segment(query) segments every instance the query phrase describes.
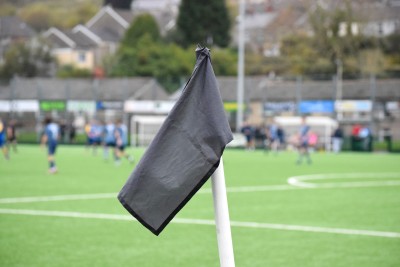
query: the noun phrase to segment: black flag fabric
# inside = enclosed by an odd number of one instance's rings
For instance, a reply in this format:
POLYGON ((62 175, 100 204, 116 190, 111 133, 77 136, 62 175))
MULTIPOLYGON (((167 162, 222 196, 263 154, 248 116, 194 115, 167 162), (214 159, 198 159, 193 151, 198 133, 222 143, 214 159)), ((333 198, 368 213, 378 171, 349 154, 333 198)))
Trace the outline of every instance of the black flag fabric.
POLYGON ((212 68, 209 49, 199 47, 195 50, 197 59, 193 72, 180 97, 136 167, 119 193, 118 198, 122 205, 141 223, 157 236, 209 178, 217 168, 225 147, 233 138, 224 110, 215 75, 212 68))

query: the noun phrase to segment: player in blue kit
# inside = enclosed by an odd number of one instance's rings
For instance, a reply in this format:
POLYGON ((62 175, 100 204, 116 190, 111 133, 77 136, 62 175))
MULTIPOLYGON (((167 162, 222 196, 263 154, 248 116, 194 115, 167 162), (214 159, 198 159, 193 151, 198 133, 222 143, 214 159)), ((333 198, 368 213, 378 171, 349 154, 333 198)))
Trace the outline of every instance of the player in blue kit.
POLYGON ((116 154, 115 149, 114 149, 116 145, 115 134, 115 125, 110 121, 105 125, 103 134, 104 148, 104 159, 107 160, 108 160, 109 154, 109 150, 110 148, 113 152, 114 158, 116 161, 116 154))
POLYGON ((309 149, 309 138, 310 128, 311 127, 306 124, 306 118, 304 117, 303 116, 301 125, 299 131, 299 147, 298 145, 299 156, 297 162, 297 164, 301 164, 304 157, 305 158, 306 158, 308 164, 311 164, 312 161, 310 156, 309 149))
POLYGON ((97 153, 97 146, 98 146, 102 143, 103 129, 103 125, 102 125, 96 120, 94 120, 91 124, 88 136, 89 138, 89 146, 90 144, 93 148, 93 155, 96 155, 97 153))
POLYGON ((120 121, 122 120, 118 120, 116 124, 116 128, 114 133, 116 142, 116 146, 117 164, 121 163, 119 161, 121 157, 125 157, 130 163, 133 163, 134 161, 133 157, 125 153, 125 148, 128 144, 128 131, 126 125, 125 125, 120 121))
POLYGON ((48 153, 49 173, 52 174, 57 173, 57 168, 55 162, 55 155, 58 142, 60 133, 60 129, 58 125, 52 121, 53 120, 49 117, 45 119, 45 129, 42 138, 41 143, 43 147, 47 143, 48 153))
POLYGON ((8 149, 6 145, 6 127, 0 117, 0 149, 1 149, 6 160, 10 159, 9 158, 8 149))

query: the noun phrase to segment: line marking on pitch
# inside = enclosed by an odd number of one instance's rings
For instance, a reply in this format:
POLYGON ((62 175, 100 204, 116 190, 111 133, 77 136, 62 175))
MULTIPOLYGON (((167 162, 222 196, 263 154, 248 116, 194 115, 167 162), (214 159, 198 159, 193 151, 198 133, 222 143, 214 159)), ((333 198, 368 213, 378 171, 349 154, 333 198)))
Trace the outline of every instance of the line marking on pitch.
POLYGON ((314 188, 312 189, 321 188, 350 188, 367 187, 390 186, 396 186, 400 185, 400 181, 396 180, 384 181, 372 181, 350 182, 344 182, 322 183, 313 183, 308 181, 318 180, 335 179, 359 179, 372 178, 376 179, 389 178, 395 178, 400 179, 400 173, 332 173, 328 174, 317 174, 288 177, 288 184, 302 188, 314 188))
MULTIPOLYGON (((28 197, 6 198, 0 198, 0 204, 21 203, 44 202, 56 201, 77 200, 103 199, 116 198, 118 194, 117 192, 113 193, 107 193, 87 194, 65 195, 48 196, 28 197)), ((272 185, 270 186, 255 186, 233 187, 227 188, 227 191, 231 193, 248 192, 266 191, 285 190, 293 190, 304 189, 289 185, 272 185)), ((211 189, 206 188, 198 191, 198 194, 207 194, 212 193, 211 189)))
POLYGON ((55 201, 76 200, 80 200, 99 199, 103 199, 116 198, 117 194, 118 193, 100 193, 96 194, 86 194, 66 195, 46 196, 30 197, 8 198, 6 198, 0 199, 0 204, 15 203, 23 203, 42 202, 55 201))
MULTIPOLYGON (((289 231, 296 231, 333 234, 352 235, 356 235, 374 237, 396 238, 400 238, 400 232, 395 232, 377 231, 350 229, 336 228, 320 227, 295 225, 277 224, 250 222, 245 222, 231 221, 231 227, 240 227, 262 229, 282 230, 289 231)), ((0 214, 15 215, 47 216, 54 217, 96 219, 128 221, 134 221, 136 220, 129 215, 108 214, 94 213, 73 212, 61 211, 30 210, 15 209, 0 209, 0 214)), ((214 220, 174 218, 171 223, 197 225, 215 225, 214 220)))
MULTIPOLYGON (((356 188, 371 187, 394 186, 400 186, 400 181, 371 181, 357 182, 323 183, 315 184, 317 183, 304 182, 311 180, 333 179, 352 178, 400 178, 400 173, 338 173, 332 174, 317 174, 288 177, 288 185, 275 185, 253 186, 230 187, 226 188, 228 193, 237 193, 256 192, 288 190, 311 189, 338 188, 356 188)), ((78 200, 86 200, 105 199, 116 198, 118 193, 113 193, 80 194, 72 195, 41 196, 33 197, 1 198, 0 199, 0 204, 25 203, 59 201, 78 200)), ((205 188, 198 191, 198 194, 207 194, 212 193, 211 188, 205 188)))

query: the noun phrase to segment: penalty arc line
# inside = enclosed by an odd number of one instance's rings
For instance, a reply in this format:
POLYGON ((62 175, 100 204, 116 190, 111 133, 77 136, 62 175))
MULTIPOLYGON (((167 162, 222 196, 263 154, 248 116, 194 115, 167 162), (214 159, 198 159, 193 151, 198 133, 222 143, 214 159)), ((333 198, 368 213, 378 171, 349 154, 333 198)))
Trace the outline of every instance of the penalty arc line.
MULTIPOLYGON (((335 234, 350 235, 357 235, 375 237, 396 238, 400 238, 400 232, 386 232, 382 231, 360 230, 354 229, 332 228, 325 227, 303 226, 297 225, 275 224, 251 222, 245 222, 231 221, 231 227, 238 227, 279 230, 309 232, 335 234)), ((14 209, 0 209, 0 214, 15 215, 47 216, 54 217, 82 218, 91 219, 121 220, 122 221, 136 221, 129 215, 108 214, 94 213, 73 212, 59 211, 29 210, 14 209)), ((171 223, 182 224, 209 225, 216 225, 213 220, 196 219, 174 218, 171 223)))
POLYGON ((316 180, 332 179, 353 178, 400 178, 400 173, 335 173, 331 173, 329 174, 315 174, 309 175, 295 176, 289 177, 287 181, 290 185, 302 188, 311 188, 315 189, 330 188, 336 187, 337 188, 360 188, 364 187, 387 186, 400 186, 400 181, 372 181, 352 182, 318 183, 311 183, 305 181, 316 180))

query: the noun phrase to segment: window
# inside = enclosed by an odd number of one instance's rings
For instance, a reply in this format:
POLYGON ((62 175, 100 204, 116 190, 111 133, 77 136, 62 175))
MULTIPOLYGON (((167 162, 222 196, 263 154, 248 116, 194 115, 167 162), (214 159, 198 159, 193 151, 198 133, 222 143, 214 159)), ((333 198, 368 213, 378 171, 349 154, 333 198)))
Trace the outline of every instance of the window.
POLYGON ((86 53, 84 52, 79 52, 78 55, 78 61, 81 62, 85 62, 86 60, 86 53))

